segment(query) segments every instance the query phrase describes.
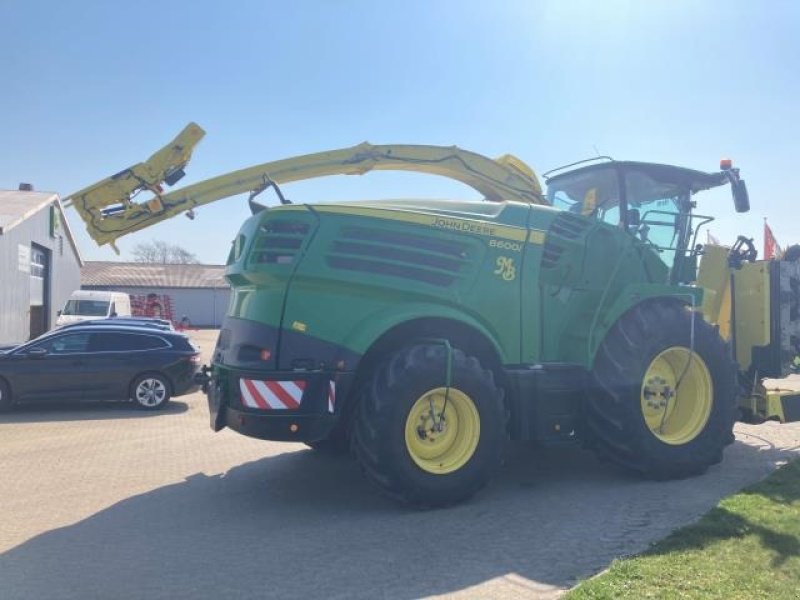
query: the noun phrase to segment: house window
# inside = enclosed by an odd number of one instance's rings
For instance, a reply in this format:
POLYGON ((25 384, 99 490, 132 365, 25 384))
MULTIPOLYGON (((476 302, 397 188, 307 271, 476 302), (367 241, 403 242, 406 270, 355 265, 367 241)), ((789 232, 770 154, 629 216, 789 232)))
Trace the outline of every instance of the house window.
POLYGON ((31 247, 30 266, 30 273, 31 277, 44 278, 46 266, 46 253, 41 249, 33 246, 31 247))

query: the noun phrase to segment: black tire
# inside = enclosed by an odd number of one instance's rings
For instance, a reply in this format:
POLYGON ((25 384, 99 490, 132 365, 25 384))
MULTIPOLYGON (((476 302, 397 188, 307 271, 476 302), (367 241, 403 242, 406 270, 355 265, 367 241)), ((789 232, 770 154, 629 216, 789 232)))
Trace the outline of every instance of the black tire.
MULTIPOLYGON (((587 443, 599 456, 653 479, 677 479, 701 474, 710 466, 721 461, 724 447, 734 441, 733 426, 737 413, 736 367, 731 358, 728 347, 714 328, 697 315, 694 319, 694 353, 705 366, 711 382, 710 409, 704 423, 700 420, 684 440, 675 439, 670 443, 663 441, 646 423, 643 404, 645 374, 652 361, 668 348, 690 348, 692 314, 688 308, 675 303, 651 302, 632 309, 615 324, 599 349, 594 370, 594 388, 587 399, 585 417, 587 443)), ((681 401, 694 400, 697 396, 687 396, 688 387, 681 396, 677 385, 673 408, 681 401)), ((679 370, 686 375, 687 368, 679 370)))
POLYGON ((13 400, 12 400, 10 388, 6 381, 0 378, 0 412, 6 412, 10 411, 13 407, 13 400))
MULTIPOLYGON (((467 499, 484 486, 501 465, 507 439, 502 390, 496 386, 492 372, 484 369, 476 358, 467 356, 457 348, 452 351, 452 377, 449 395, 467 397, 470 405, 476 412, 479 431, 476 444, 464 463, 451 472, 436 473, 423 469, 412 457, 406 439, 409 417, 418 401, 431 391, 444 388, 446 381, 447 353, 445 346, 424 344, 414 346, 395 352, 377 369, 364 387, 356 414, 351 438, 352 450, 368 478, 390 497, 420 508, 442 507, 467 499)), ((426 430, 418 426, 417 431, 422 441, 426 430)), ((455 410, 453 404, 443 412, 455 410)), ((451 422, 459 422, 451 415, 451 422)))
POLYGON ((137 407, 143 410, 161 410, 168 404, 171 394, 170 384, 166 377, 158 373, 146 373, 139 376, 131 383, 130 390, 130 398, 137 407))
POLYGON ((794 244, 796 245, 789 246, 784 253, 781 260, 791 262, 797 262, 800 258, 800 245, 794 244))

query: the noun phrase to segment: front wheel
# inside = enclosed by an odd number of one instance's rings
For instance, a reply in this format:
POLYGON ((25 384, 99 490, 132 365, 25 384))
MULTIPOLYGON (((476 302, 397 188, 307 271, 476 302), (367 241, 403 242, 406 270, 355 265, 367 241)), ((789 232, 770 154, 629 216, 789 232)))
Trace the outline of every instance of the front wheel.
POLYGON ((599 349, 594 371, 595 386, 587 400, 586 412, 587 440, 600 456, 651 478, 660 479, 682 478, 702 473, 711 465, 721 461, 724 447, 734 441, 732 430, 736 415, 736 369, 725 343, 714 328, 686 307, 674 303, 654 302, 636 307, 621 318, 609 333, 599 349))
POLYGON ((500 467, 506 440, 505 416, 501 390, 496 386, 492 373, 482 367, 479 361, 456 349, 449 353, 444 345, 417 345, 397 352, 379 367, 365 387, 355 419, 352 438, 353 451, 368 477, 387 494, 406 503, 420 507, 446 506, 466 499, 478 491, 500 467), (451 375, 449 388, 447 384, 448 361, 451 375))
POLYGON ((131 398, 138 407, 144 410, 158 410, 164 408, 170 399, 170 392, 169 383, 162 375, 154 373, 149 373, 140 376, 135 379, 131 386, 131 398))

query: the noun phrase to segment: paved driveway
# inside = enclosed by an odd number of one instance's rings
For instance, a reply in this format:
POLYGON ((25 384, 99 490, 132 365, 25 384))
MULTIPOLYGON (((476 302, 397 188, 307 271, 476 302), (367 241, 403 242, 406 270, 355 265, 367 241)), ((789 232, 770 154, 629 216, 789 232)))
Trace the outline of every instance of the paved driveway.
MULTIPOLYGON (((350 459, 321 456, 301 445, 260 442, 226 431, 212 435, 203 398, 197 394, 179 399, 164 413, 144 413, 123 406, 24 409, 0 418, 0 598, 272 598, 413 598, 438 595, 460 598, 523 598, 555 596, 575 581, 605 568, 614 557, 639 552, 677 527, 693 521, 724 496, 766 476, 779 463, 800 455, 800 425, 737 426, 737 442, 726 451, 725 461, 700 478, 660 484, 633 479, 580 450, 544 451, 522 446, 513 449, 510 462, 489 488, 465 504, 447 510, 420 512, 403 509, 379 496, 364 480, 350 459)), ((215 332, 197 332, 196 339, 209 351, 215 332)))

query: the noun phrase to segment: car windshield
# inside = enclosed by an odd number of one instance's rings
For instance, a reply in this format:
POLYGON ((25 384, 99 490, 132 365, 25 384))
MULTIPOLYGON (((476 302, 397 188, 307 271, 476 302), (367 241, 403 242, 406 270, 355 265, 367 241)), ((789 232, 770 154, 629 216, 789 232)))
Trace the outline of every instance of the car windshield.
POLYGON ((62 312, 63 315, 72 316, 107 316, 110 302, 101 300, 77 300, 71 299, 66 304, 62 312))

